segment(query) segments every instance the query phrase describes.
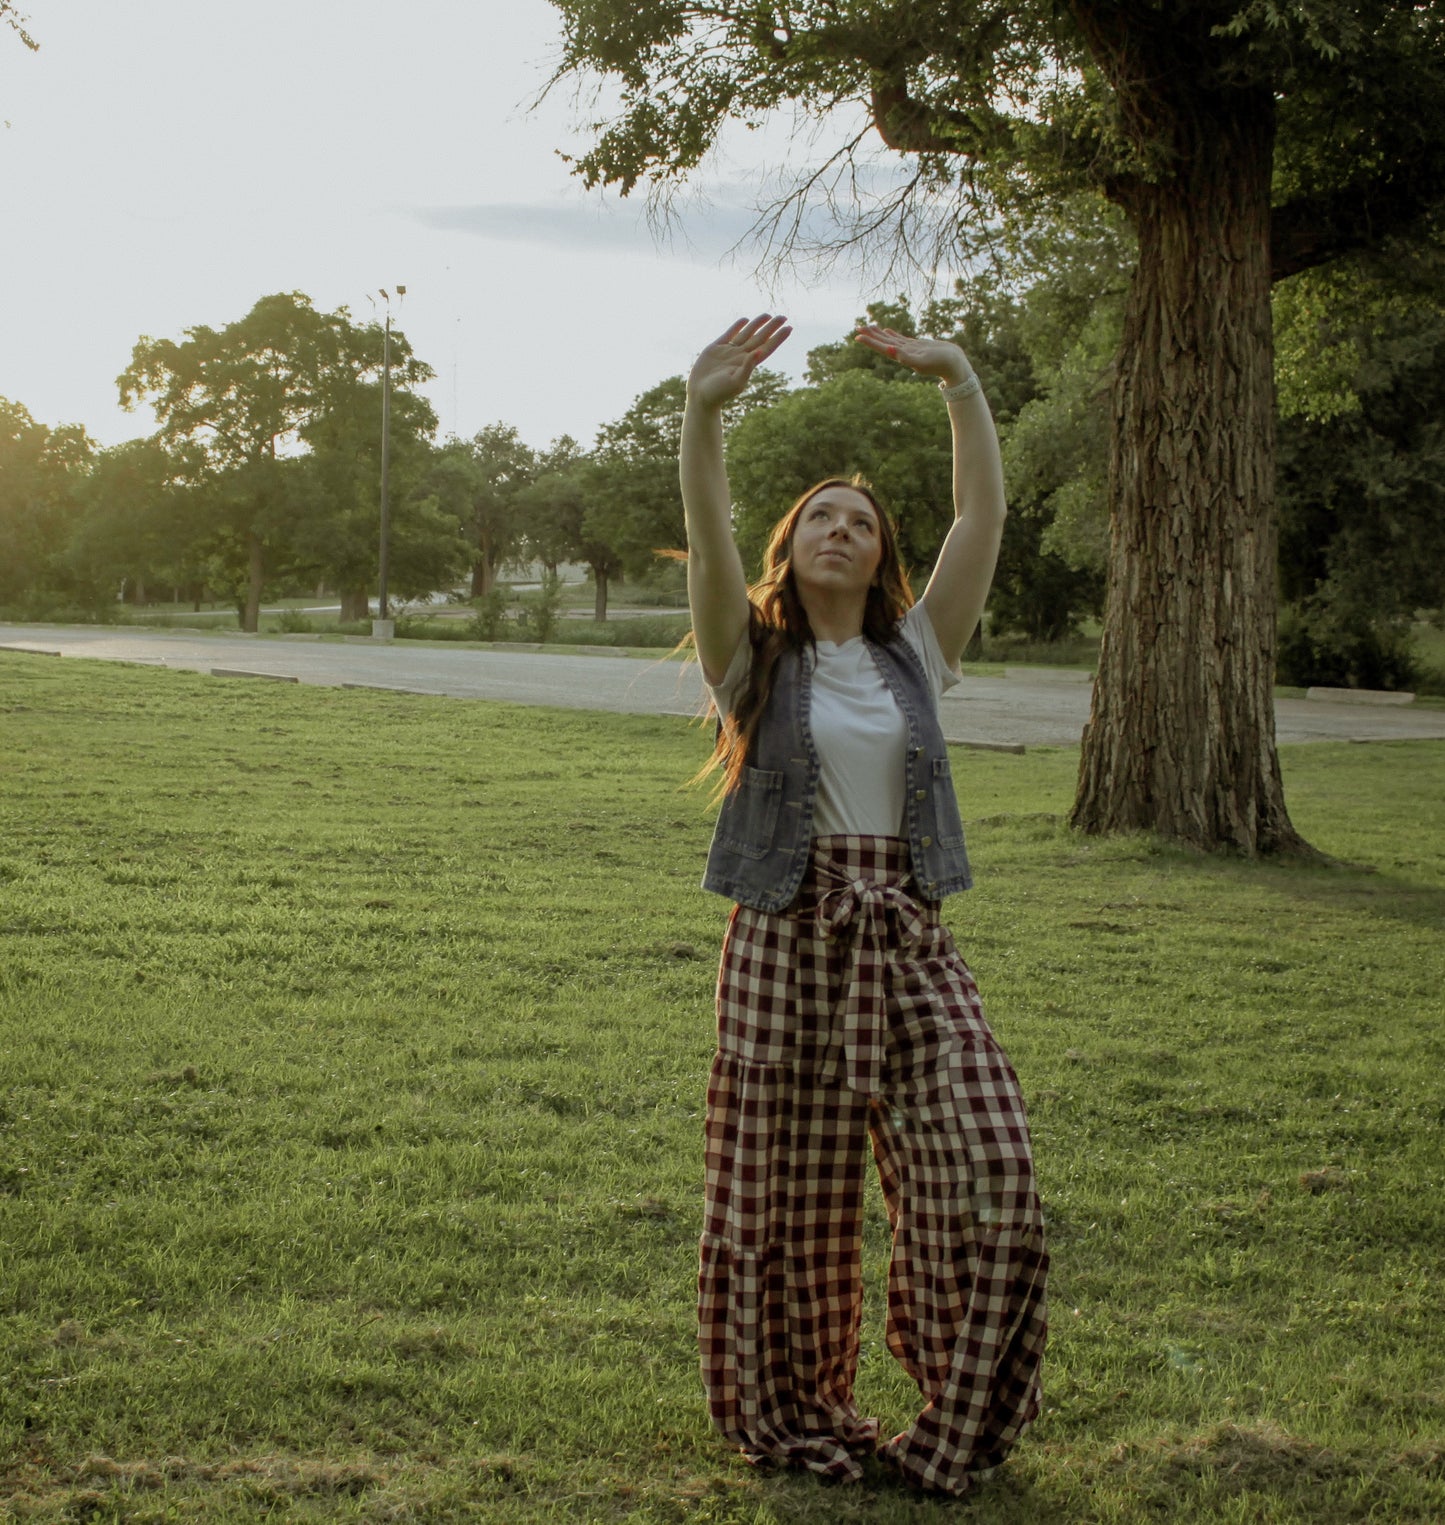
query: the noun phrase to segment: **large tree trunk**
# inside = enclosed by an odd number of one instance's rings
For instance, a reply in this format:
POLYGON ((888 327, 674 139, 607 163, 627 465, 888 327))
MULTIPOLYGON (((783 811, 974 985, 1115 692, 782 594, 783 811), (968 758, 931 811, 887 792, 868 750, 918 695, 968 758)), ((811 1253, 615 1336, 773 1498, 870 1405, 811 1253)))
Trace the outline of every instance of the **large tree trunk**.
POLYGON ((363 622, 370 618, 369 591, 364 587, 341 591, 340 597, 341 601, 339 621, 344 623, 363 622))
POLYGON ((1276 751, 1273 702, 1276 590, 1276 539, 1273 518, 1274 449, 1269 227, 1273 102, 1263 93, 1201 91, 1190 101, 1173 101, 1176 173, 1121 196, 1135 223, 1140 248, 1114 386, 1111 482, 1112 527, 1105 626, 1072 823, 1087 833, 1147 829, 1186 845, 1260 853, 1301 847, 1286 812, 1276 751))
POLYGON ((594 618, 596 622, 605 622, 607 618, 609 575, 605 567, 594 565, 592 569, 595 583, 594 618))
POLYGON ((264 545, 259 535, 252 533, 247 536, 249 559, 247 594, 242 619, 242 631, 254 633, 258 631, 264 574, 264 545))

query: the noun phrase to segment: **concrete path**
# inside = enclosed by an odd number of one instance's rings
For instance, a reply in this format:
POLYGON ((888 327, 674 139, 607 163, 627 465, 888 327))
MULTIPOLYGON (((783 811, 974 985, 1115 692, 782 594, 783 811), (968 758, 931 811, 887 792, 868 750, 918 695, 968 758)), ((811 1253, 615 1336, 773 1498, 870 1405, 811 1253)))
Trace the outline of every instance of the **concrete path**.
MULTIPOLYGON (((703 690, 695 666, 669 661, 604 655, 464 649, 439 643, 376 644, 362 637, 336 643, 312 638, 88 626, 0 625, 0 657, 6 648, 208 671, 250 672, 326 686, 359 685, 539 705, 633 713, 696 714, 703 690)), ((1089 713, 1090 683, 1080 672, 1018 665, 1002 677, 967 676, 945 698, 941 711, 946 736, 960 743, 997 747, 1075 745, 1089 713)), ((1281 699, 1276 708, 1279 741, 1445 739, 1445 709, 1281 699)))

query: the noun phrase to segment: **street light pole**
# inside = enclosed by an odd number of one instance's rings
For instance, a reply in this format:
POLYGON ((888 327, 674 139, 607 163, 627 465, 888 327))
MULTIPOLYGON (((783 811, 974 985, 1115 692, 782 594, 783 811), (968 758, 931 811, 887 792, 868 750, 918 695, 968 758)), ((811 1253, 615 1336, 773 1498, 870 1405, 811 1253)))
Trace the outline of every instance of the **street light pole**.
MULTIPOLYGON (((391 310, 389 293, 383 288, 380 293, 386 303, 382 400, 382 434, 380 500, 380 540, 379 553, 378 620, 373 623, 373 636, 389 639, 394 632, 388 609, 389 537, 389 476, 391 377, 391 310)), ((395 287, 399 297, 404 298, 407 289, 403 284, 395 287)))
POLYGON ((391 388, 391 363, 390 358, 391 312, 388 298, 385 321, 382 403, 382 438, 380 495, 379 604, 379 617, 384 623, 388 618, 389 519, 390 392, 391 388))

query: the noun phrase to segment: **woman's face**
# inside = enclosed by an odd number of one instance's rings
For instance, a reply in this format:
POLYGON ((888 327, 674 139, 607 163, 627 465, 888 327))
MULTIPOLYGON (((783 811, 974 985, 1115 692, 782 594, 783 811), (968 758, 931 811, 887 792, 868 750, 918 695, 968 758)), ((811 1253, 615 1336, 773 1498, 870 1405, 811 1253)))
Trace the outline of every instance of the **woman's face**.
POLYGON ((857 590, 864 598, 878 571, 883 555, 880 527, 874 506, 865 494, 849 486, 835 485, 823 488, 807 500, 800 511, 791 538, 791 561, 798 588, 836 593, 857 590))

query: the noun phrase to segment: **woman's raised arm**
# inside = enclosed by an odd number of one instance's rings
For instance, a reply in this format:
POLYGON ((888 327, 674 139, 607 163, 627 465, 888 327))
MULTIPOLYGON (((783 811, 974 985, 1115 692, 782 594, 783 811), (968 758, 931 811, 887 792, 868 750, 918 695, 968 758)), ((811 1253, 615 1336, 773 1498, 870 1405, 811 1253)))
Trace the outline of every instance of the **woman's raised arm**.
POLYGON ((735 323, 701 352, 689 375, 680 449, 680 476, 688 546, 688 591, 694 636, 703 673, 709 682, 721 681, 748 625, 749 610, 746 579, 732 531, 730 499, 724 460, 722 418, 723 408, 743 391, 755 367, 771 355, 791 333, 784 318, 765 315, 735 323))
POLYGON ((866 325, 855 334, 857 341, 921 374, 937 377, 945 392, 952 435, 954 519, 922 598, 947 663, 955 667, 981 616, 997 562, 1006 514, 1002 464, 992 415, 965 354, 949 341, 906 336, 876 325, 866 325))

